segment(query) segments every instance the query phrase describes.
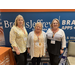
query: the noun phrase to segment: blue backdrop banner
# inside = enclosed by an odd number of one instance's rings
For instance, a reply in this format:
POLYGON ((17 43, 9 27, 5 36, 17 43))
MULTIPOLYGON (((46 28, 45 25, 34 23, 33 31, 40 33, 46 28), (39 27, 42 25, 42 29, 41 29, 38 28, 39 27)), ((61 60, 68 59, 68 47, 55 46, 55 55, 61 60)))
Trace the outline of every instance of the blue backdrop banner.
MULTIPOLYGON (((25 22, 25 26, 27 30, 28 33, 33 30, 34 30, 35 23, 38 22, 42 22, 43 26, 43 31, 47 32, 46 31, 48 30, 49 27, 50 29, 50 25, 53 19, 55 18, 59 19, 60 24, 60 28, 64 30, 66 37, 66 45, 68 45, 68 40, 75 40, 75 33, 74 35, 75 29, 75 12, 1 12, 0 15, 0 27, 3 28, 4 33, 3 31, 4 39, 5 43, 1 45, 7 46, 5 47, 10 47, 11 46, 9 42, 9 34, 10 30, 14 23, 16 16, 20 14, 21 15, 24 17, 25 22)), ((1 29, 0 32, 1 33, 1 29)), ((0 35, 1 37, 1 34, 0 35)))

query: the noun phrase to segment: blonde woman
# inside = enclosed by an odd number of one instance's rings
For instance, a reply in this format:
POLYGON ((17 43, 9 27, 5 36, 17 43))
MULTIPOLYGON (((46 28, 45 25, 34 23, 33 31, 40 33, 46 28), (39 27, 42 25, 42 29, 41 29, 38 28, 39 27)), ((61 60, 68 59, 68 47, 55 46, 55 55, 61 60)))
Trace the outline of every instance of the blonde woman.
POLYGON ((53 19, 52 23, 51 24, 51 28, 49 28, 46 35, 47 37, 47 50, 49 54, 50 60, 50 64, 53 65, 58 65, 60 61, 60 60, 59 56, 64 52, 64 48, 66 48, 66 41, 65 34, 63 30, 59 28, 60 24, 58 19, 53 19))
POLYGON ((41 22, 37 22, 35 25, 35 30, 29 33, 28 40, 27 49, 28 47, 28 53, 30 53, 32 61, 32 65, 37 65, 35 64, 39 65, 41 60, 41 57, 45 55, 46 45, 46 36, 45 32, 42 31, 42 28, 43 26, 41 22))
POLYGON ((10 31, 10 41, 11 45, 13 48, 13 53, 15 54, 15 58, 17 63, 17 65, 23 65, 27 64, 27 54, 26 49, 27 39, 27 35, 28 35, 26 30, 25 27, 25 23, 24 19, 22 15, 18 15, 15 20, 15 26, 14 24, 10 31))

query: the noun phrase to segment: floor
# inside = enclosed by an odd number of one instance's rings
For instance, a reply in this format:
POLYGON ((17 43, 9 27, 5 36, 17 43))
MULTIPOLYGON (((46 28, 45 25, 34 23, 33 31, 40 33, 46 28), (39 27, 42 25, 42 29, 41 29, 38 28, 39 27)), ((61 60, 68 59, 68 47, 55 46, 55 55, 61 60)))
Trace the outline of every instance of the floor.
MULTIPOLYGON (((40 65, 50 65, 49 62, 49 57, 48 52, 46 52, 46 56, 41 58, 41 61, 40 65)), ((66 61, 67 59, 67 49, 66 49, 62 56, 60 57, 62 57, 60 61, 59 65, 67 65, 66 61)), ((33 65, 31 64, 31 60, 30 55, 27 59, 27 63, 28 61, 27 65, 33 65)))
MULTIPOLYGON (((48 52, 46 52, 46 56, 45 56, 41 58, 41 62, 40 65, 49 65, 49 57, 48 52)), ((28 61, 27 65, 32 65, 30 55, 27 59, 27 63, 28 61)))

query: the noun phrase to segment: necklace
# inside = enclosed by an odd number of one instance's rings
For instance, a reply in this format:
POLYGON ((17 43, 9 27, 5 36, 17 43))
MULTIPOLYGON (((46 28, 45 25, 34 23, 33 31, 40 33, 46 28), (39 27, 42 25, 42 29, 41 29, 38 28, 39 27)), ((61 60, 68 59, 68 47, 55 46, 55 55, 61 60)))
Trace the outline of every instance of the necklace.
POLYGON ((59 28, 55 30, 52 30, 53 34, 52 37, 53 39, 55 34, 59 29, 59 28))

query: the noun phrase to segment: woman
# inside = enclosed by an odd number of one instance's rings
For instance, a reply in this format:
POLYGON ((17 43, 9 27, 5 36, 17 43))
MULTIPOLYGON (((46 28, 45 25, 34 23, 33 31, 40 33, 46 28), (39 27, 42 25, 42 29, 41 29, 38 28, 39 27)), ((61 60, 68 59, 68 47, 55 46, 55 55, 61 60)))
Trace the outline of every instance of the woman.
POLYGON ((36 65, 37 62, 37 65, 39 65, 41 60, 41 57, 45 55, 46 45, 46 36, 45 32, 42 31, 42 23, 41 22, 37 22, 35 25, 35 30, 29 33, 28 40, 27 49, 28 47, 28 53, 30 53, 32 61, 32 65, 36 65))
POLYGON ((27 64, 27 54, 26 50, 27 38, 27 32, 25 28, 25 22, 22 15, 18 15, 15 20, 15 25, 13 25, 12 29, 11 27, 10 36, 10 41, 12 48, 13 46, 13 51, 15 55, 15 60, 16 58, 17 65, 23 65, 27 64))
POLYGON ((66 43, 65 34, 63 30, 59 28, 60 24, 58 19, 53 19, 52 23, 51 24, 51 29, 48 29, 46 36, 47 36, 47 50, 49 54, 50 62, 51 65, 58 65, 60 61, 59 55, 60 56, 64 51, 65 46, 66 48, 66 43))

